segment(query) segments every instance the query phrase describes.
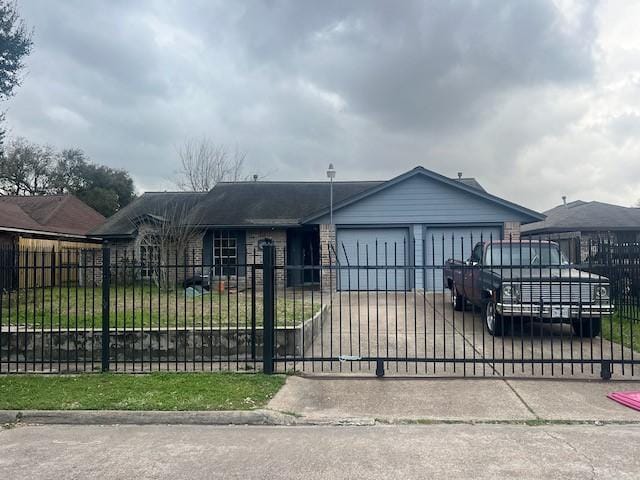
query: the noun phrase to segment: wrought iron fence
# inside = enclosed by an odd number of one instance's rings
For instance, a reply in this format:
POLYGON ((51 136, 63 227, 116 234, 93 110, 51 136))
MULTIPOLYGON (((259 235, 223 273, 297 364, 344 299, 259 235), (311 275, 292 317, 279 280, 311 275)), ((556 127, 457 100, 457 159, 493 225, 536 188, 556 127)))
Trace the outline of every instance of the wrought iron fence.
POLYGON ((579 263, 568 263, 557 244, 548 240, 519 241, 469 236, 459 238, 433 237, 401 244, 378 242, 328 247, 323 265, 291 265, 284 250, 278 251, 271 244, 238 260, 224 262, 224 268, 209 265, 201 251, 168 251, 155 254, 116 248, 71 251, 0 251, 0 276, 3 280, 0 302, 0 372, 165 371, 290 371, 433 376, 571 376, 627 378, 637 376, 640 341, 640 246, 636 244, 589 243, 579 263))

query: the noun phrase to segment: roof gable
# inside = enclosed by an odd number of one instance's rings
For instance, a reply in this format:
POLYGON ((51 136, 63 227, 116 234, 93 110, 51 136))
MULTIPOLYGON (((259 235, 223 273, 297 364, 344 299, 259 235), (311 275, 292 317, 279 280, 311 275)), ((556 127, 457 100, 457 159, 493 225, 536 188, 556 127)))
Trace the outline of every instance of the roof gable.
MULTIPOLYGON (((340 210, 363 200, 412 178, 419 177, 424 177, 457 190, 499 205, 504 208, 514 211, 523 216, 529 222, 543 219, 544 215, 488 193, 474 180, 474 183, 469 182, 470 179, 452 179, 419 166, 392 179, 370 188, 341 202, 335 202, 333 209, 334 214, 340 210)), ((328 207, 311 215, 303 220, 304 223, 310 223, 319 219, 329 214, 329 209, 328 207)))
POLYGON ((110 217, 101 225, 92 231, 92 235, 107 237, 129 237, 135 235, 140 222, 153 217, 165 217, 169 215, 179 215, 185 218, 200 200, 207 195, 203 192, 146 192, 110 217))

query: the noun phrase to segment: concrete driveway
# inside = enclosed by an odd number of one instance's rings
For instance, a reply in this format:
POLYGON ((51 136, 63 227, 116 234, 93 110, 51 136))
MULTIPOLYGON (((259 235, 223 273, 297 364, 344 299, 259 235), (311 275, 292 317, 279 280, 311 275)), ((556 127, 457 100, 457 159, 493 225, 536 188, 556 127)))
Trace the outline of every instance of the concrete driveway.
MULTIPOLYGON (((569 325, 553 325, 530 322, 520 323, 515 319, 507 319, 513 323, 512 333, 502 337, 494 337, 488 334, 480 314, 469 309, 459 312, 452 310, 447 293, 397 292, 352 292, 334 294, 325 319, 320 328, 316 327, 315 340, 304 347, 305 357, 332 359, 336 361, 312 362, 282 362, 277 365, 282 370, 303 370, 307 372, 346 372, 371 374, 375 372, 375 362, 351 361, 352 357, 393 358, 385 363, 385 375, 403 375, 410 374, 458 376, 526 376, 600 378, 600 359, 637 359, 637 355, 629 349, 601 338, 584 339, 574 335, 569 325), (597 360, 594 364, 589 363, 591 359, 597 360), (337 360, 341 355, 344 361, 337 360)), ((613 365, 613 378, 632 378, 640 376, 640 366, 613 365)))

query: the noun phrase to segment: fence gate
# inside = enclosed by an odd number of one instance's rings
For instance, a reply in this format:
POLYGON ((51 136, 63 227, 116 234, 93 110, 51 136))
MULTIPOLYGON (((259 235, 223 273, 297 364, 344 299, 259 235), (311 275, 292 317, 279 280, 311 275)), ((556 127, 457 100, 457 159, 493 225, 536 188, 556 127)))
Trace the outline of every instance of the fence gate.
POLYGON ((357 262, 347 262, 334 255, 330 264, 316 267, 275 266, 275 291, 292 271, 311 268, 319 270, 319 283, 288 290, 285 300, 306 314, 288 319, 284 308, 276 309, 273 352, 276 371, 302 371, 310 373, 340 373, 374 375, 468 376, 624 378, 637 378, 639 371, 638 353, 640 348, 639 268, 640 248, 637 244, 614 245, 609 243, 590 244, 588 257, 570 264, 553 241, 505 241, 471 234, 463 238, 432 237, 412 246, 414 252, 422 248, 424 261, 422 266, 390 261, 400 246, 370 241, 380 249, 366 252, 367 245, 349 244, 348 249, 358 251, 357 262), (406 278, 414 288, 408 290, 386 287, 406 278), (283 329, 296 334, 283 336, 283 329))

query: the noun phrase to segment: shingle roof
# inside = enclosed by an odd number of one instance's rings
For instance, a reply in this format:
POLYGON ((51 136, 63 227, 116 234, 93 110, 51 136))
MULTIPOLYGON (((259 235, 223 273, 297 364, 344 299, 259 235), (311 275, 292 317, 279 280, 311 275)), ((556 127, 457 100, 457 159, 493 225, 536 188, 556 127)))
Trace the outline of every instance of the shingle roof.
MULTIPOLYGON (((101 226, 91 233, 97 236, 114 237, 130 236, 136 233, 136 219, 143 216, 162 216, 168 205, 174 208, 179 204, 184 211, 190 210, 190 214, 185 216, 184 223, 191 225, 216 226, 274 226, 297 225, 304 218, 329 207, 329 182, 312 182, 249 181, 245 182, 219 182, 209 193, 177 192, 150 192, 144 194, 110 218, 101 226)), ((333 184, 334 203, 338 203, 382 184, 386 181, 340 181, 333 184)), ((484 192, 484 190, 474 178, 459 179, 464 184, 484 192)))
POLYGON ((475 188, 484 192, 486 192, 486 191, 479 183, 475 178, 460 178, 459 181, 468 186, 475 188))
POLYGON ((125 207, 109 218, 100 226, 92 230, 92 234, 96 236, 113 236, 117 237, 130 236, 135 234, 137 229, 136 223, 136 219, 143 216, 152 216, 161 217, 169 212, 189 212, 199 200, 203 199, 208 194, 200 192, 147 192, 142 195, 125 207))
POLYGON ((522 226, 522 233, 566 232, 571 231, 599 231, 622 230, 640 230, 640 208, 633 208, 593 201, 587 202, 579 200, 555 207, 543 213, 548 217, 543 221, 535 222, 522 226))
MULTIPOLYGON (((259 182, 218 183, 197 206, 188 220, 188 224, 239 226, 292 225, 299 223, 301 219, 330 205, 329 182, 259 182)), ((361 181, 359 182, 334 182, 333 188, 334 202, 338 202, 382 183, 378 181, 361 181)))
POLYGON ((105 218, 99 213, 74 196, 70 195, 48 195, 44 196, 0 196, 0 227, 52 233, 58 233, 85 236, 91 230, 104 222, 105 218))

